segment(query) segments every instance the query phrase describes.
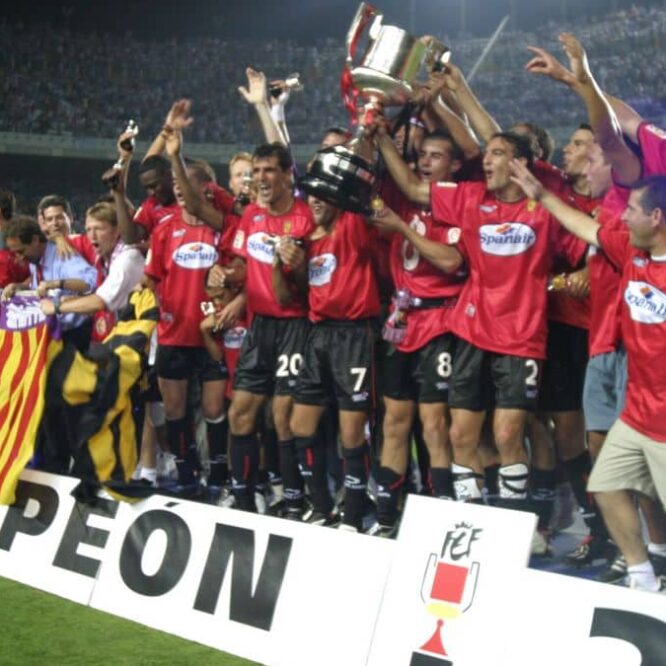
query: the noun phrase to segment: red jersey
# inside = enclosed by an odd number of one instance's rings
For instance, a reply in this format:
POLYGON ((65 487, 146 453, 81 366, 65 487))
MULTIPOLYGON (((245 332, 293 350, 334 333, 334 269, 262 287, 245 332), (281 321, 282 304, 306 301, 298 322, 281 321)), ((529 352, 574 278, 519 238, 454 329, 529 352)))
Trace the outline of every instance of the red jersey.
POLYGON ((91 265, 95 266, 98 259, 97 251, 88 238, 86 234, 74 234, 66 237, 68 243, 91 265))
POLYGON ((247 266, 246 290, 248 302, 248 310, 255 314, 283 318, 304 317, 308 314, 306 302, 293 302, 283 307, 278 302, 273 289, 272 280, 272 267, 275 254, 275 247, 282 235, 304 240, 315 229, 311 212, 307 204, 295 199, 289 212, 278 216, 272 215, 256 204, 248 204, 240 220, 233 243, 233 251, 246 260, 247 266))
POLYGON ((380 309, 378 290, 373 268, 372 250, 370 241, 371 229, 363 216, 348 212, 341 212, 329 234, 308 242, 309 320, 316 323, 326 319, 339 320, 355 320, 378 316, 380 309))
POLYGON ((176 201, 168 205, 162 205, 154 196, 150 196, 144 200, 135 213, 133 221, 145 228, 148 235, 152 234, 155 228, 167 221, 180 212, 180 207, 176 201))
POLYGON ((0 289, 12 283, 22 283, 30 277, 29 265, 21 260, 13 253, 7 249, 0 249, 0 289))
MULTIPOLYGON (((550 291, 548 295, 548 319, 580 328, 589 329, 590 311, 591 305, 589 296, 583 299, 574 298, 562 291, 550 291)), ((589 215, 594 215, 597 211, 601 200, 576 193, 571 186, 567 185, 559 194, 560 198, 572 207, 589 215)), ((558 274, 563 272, 567 273, 580 267, 569 265, 565 263, 556 263, 553 269, 554 274, 558 274)))
POLYGON ((666 174, 666 131, 650 123, 644 122, 639 125, 637 134, 639 145, 642 155, 643 177, 666 174))
POLYGON ((193 225, 185 223, 179 210, 168 221, 156 228, 151 238, 150 248, 146 261, 145 274, 160 283, 160 321, 157 328, 159 344, 191 347, 204 346, 199 327, 202 317, 200 303, 208 300, 204 287, 205 276, 208 269, 218 262, 222 234, 203 224, 193 225))
POLYGON ((666 256, 655 257, 630 245, 628 234, 605 228, 599 231, 598 240, 608 258, 622 270, 621 284, 622 304, 621 317, 622 339, 627 351, 628 377, 625 406, 620 418, 630 426, 652 439, 666 443, 666 374, 663 367, 663 360, 666 354, 666 256))
MULTIPOLYGON (((411 352, 421 348, 431 340, 450 330, 450 317, 466 277, 466 271, 462 270, 454 274, 445 273, 420 256, 419 252, 401 234, 395 233, 392 237, 390 256, 391 275, 396 289, 405 289, 413 296, 425 299, 441 299, 443 303, 441 307, 419 308, 408 311, 406 318, 406 338, 396 346, 400 351, 411 352)), ((444 243, 448 243, 448 230, 453 228, 447 224, 433 221, 432 213, 416 206, 403 196, 392 196, 392 207, 400 217, 417 233, 431 240, 444 243)))
POLYGON ((480 349, 492 352, 530 358, 544 358, 547 338, 546 315, 547 281, 553 255, 562 256, 575 266, 584 254, 585 244, 569 235, 565 235, 560 225, 542 206, 528 199, 510 203, 499 201, 492 192, 488 192, 484 183, 434 183, 431 188, 432 211, 435 219, 458 225, 462 230, 462 234, 449 229, 448 238, 450 244, 455 244, 469 265, 470 275, 463 288, 452 317, 452 331, 480 349))
MULTIPOLYGON (((591 301, 589 336, 589 356, 615 351, 620 338, 620 306, 621 302, 620 285, 621 271, 609 261, 604 252, 595 246, 590 246, 588 257, 588 264, 591 301)), ((629 194, 629 189, 614 184, 603 198, 596 221, 604 228, 626 231, 620 217, 626 206, 629 194)))

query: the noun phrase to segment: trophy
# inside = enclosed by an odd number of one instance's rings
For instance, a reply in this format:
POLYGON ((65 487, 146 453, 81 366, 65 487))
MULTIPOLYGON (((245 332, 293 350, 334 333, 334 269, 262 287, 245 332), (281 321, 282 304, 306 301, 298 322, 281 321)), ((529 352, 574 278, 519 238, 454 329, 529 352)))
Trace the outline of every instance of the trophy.
MULTIPOLYGON (((128 158, 120 157, 114 165, 103 174, 101 178, 103 183, 108 187, 112 189, 118 186, 121 171, 127 164, 128 158)), ((139 128, 135 121, 130 119, 124 131, 128 136, 120 144, 121 148, 131 154, 135 146, 135 139, 139 132, 139 128)))
POLYGON ((271 96, 277 98, 281 96, 283 92, 298 92, 303 90, 303 86, 300 80, 300 73, 296 72, 289 75, 284 81, 284 86, 282 86, 277 83, 271 83, 269 87, 269 92, 271 96))
POLYGON ((375 182, 374 153, 371 143, 364 135, 364 127, 371 122, 376 112, 386 106, 403 105, 409 101, 414 91, 413 85, 423 66, 429 71, 443 68, 449 60, 450 52, 448 48, 434 39, 425 40, 414 37, 399 27, 382 25, 383 14, 369 4, 361 3, 347 35, 347 55, 341 81, 341 87, 345 104, 351 116, 352 124, 358 124, 356 136, 349 144, 335 146, 318 151, 307 173, 298 183, 305 192, 340 208, 365 214, 369 214, 369 204, 375 182), (354 62, 359 41, 367 29, 368 46, 359 63, 354 62))

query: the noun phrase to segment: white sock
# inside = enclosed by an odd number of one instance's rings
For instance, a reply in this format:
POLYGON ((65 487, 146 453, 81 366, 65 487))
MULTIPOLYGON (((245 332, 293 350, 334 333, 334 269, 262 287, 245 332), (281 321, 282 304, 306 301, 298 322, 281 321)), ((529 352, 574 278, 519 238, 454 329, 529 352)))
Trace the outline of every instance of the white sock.
POLYGON ((650 542, 648 545, 648 553, 666 558, 666 543, 661 543, 659 544, 650 542))
POLYGON ((628 571, 631 588, 652 591, 659 591, 660 583, 655 574, 651 563, 649 560, 638 564, 629 566, 628 571))
POLYGON ((156 468, 148 468, 142 467, 140 474, 140 478, 152 482, 150 483, 155 483, 157 479, 157 472, 156 468))

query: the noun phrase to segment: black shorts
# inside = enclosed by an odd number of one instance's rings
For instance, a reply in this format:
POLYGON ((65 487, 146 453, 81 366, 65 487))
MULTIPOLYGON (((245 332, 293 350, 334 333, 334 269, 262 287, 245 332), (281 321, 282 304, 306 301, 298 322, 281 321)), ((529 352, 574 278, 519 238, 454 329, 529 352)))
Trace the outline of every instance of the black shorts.
POLYGON ((303 353, 306 338, 310 325, 306 318, 278 318, 260 315, 255 315, 250 328, 243 341, 234 378, 234 390, 241 390, 260 395, 292 395, 303 360, 303 353))
POLYGON ((421 348, 412 352, 402 352, 393 345, 387 345, 381 368, 381 380, 382 392, 385 397, 395 400, 412 401, 420 403, 448 403, 449 385, 452 371, 456 340, 452 334, 446 333, 433 339, 421 348))
POLYGON ((377 334, 376 322, 367 319, 359 321, 336 321, 326 320, 312 326, 306 342, 304 361, 299 374, 294 397, 297 403, 312 405, 324 405, 330 402, 336 403, 339 409, 350 411, 366 411, 372 408, 374 400, 375 351, 374 347, 377 334))
POLYGON ((558 322, 550 321, 547 346, 547 357, 544 365, 539 400, 539 410, 549 412, 577 411, 582 409, 582 400, 585 375, 588 359, 588 330, 558 322))
POLYGON ((205 348, 201 347, 158 345, 155 363, 156 370, 158 378, 174 380, 181 380, 196 376, 202 382, 227 380, 228 376, 228 371, 223 361, 218 362, 213 359, 205 348))
POLYGON ((453 364, 455 369, 452 376, 449 393, 449 407, 476 411, 481 411, 493 408, 520 409, 535 412, 538 401, 538 391, 540 379, 541 361, 533 359, 484 351, 464 340, 458 340, 453 364))

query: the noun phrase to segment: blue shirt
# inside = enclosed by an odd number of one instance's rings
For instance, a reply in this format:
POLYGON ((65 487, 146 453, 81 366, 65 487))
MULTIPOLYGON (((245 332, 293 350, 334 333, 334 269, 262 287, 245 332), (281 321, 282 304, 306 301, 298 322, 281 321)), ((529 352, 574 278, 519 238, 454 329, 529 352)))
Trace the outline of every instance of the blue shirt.
MULTIPOLYGON (((41 281, 76 279, 81 280, 88 285, 88 293, 92 293, 96 289, 97 277, 97 270, 86 262, 80 255, 75 253, 67 258, 63 258, 58 255, 55 243, 49 241, 46 245, 45 251, 38 264, 30 264, 31 282, 31 288, 36 289, 41 281)), ((58 316, 64 330, 75 328, 81 325, 87 320, 89 316, 69 313, 58 316)), ((67 289, 62 291, 62 295, 79 295, 67 289)))

